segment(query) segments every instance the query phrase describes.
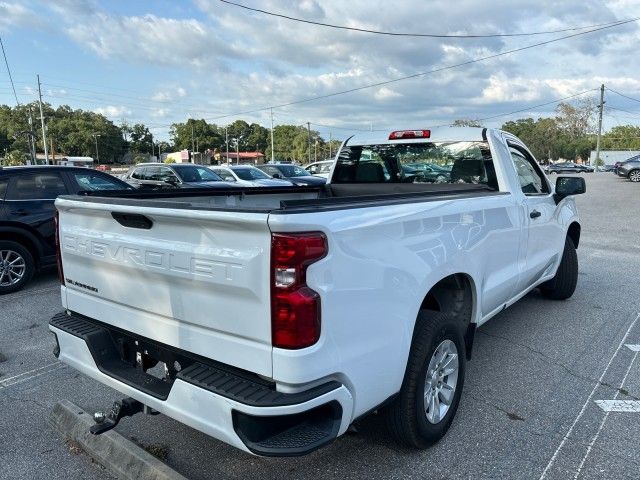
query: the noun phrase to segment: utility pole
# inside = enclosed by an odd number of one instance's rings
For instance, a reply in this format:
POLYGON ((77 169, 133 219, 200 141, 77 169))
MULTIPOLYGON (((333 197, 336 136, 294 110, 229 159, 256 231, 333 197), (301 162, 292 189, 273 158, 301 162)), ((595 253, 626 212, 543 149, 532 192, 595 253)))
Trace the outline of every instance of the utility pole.
POLYGON ((311 163, 311 139, 310 126, 310 122, 307 122, 308 130, 308 163, 311 163))
POLYGON ((151 141, 150 141, 152 149, 152 158, 154 155, 154 150, 155 150, 154 148, 153 137, 151 133, 150 132, 150 137, 151 141))
POLYGON ((226 146, 226 162, 228 165, 229 161, 229 145, 228 130, 228 126, 225 126, 225 130, 226 146))
POLYGON ((332 139, 332 132, 329 132, 329 159, 333 158, 332 157, 332 143, 331 145, 332 139))
POLYGON ((601 85, 600 94, 599 115, 598 126, 597 142, 596 147, 596 152, 595 165, 597 168, 600 158, 601 141, 602 133, 602 124, 604 101, 604 97, 605 85, 603 84, 601 85))
POLYGON ((35 135, 33 131, 33 119, 31 105, 29 107, 29 116, 28 120, 29 128, 29 144, 31 159, 31 163, 34 165, 37 165, 36 158, 35 139, 35 135))
POLYGON ((41 125, 42 127, 43 141, 45 157, 45 161, 48 166, 49 162, 48 153, 46 138, 45 123, 42 106, 41 85, 39 78, 39 73, 37 76, 38 89, 39 99, 39 105, 41 125))
POLYGON ((274 148, 274 134, 273 115, 273 108, 270 109, 271 117, 271 161, 275 163, 274 148))
POLYGON ((194 134, 194 130, 193 123, 191 124, 191 128, 192 146, 192 152, 195 152, 195 147, 194 134))

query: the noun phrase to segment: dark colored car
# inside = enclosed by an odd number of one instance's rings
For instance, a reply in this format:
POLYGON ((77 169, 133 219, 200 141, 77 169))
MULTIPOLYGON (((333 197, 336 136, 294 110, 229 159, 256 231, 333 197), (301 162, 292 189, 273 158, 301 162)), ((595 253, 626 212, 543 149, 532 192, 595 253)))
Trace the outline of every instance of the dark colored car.
POLYGON ((314 186, 323 185, 326 183, 326 179, 312 175, 304 169, 298 166, 290 164, 266 164, 264 165, 258 165, 257 167, 272 177, 286 179, 295 185, 301 185, 314 186))
POLYGON ((577 164, 573 162, 559 162, 549 164, 545 169, 546 173, 552 174, 567 173, 594 173, 594 167, 582 164, 577 164))
POLYGON ((636 183, 640 182, 640 156, 637 159, 624 162, 621 166, 618 167, 618 175, 622 177, 628 178, 632 182, 636 183))
POLYGON ((416 174, 416 181, 434 183, 444 183, 449 181, 450 177, 450 169, 438 165, 427 163, 411 163, 403 166, 406 172, 411 172, 416 174))
POLYGON ((223 181, 221 177, 205 166, 190 164, 172 164, 150 163, 141 163, 131 167, 127 173, 122 178, 131 185, 137 188, 151 189, 166 188, 201 188, 205 187, 218 188, 229 188, 233 185, 223 181))
POLYGON ((37 270, 55 264, 55 211, 54 202, 57 196, 67 194, 75 194, 81 191, 116 190, 132 190, 131 186, 109 174, 81 167, 45 166, 30 166, 26 167, 0 167, 0 295, 19 290, 26 285, 37 270))
POLYGON ((619 175, 619 169, 623 166, 628 163, 633 162, 640 160, 640 155, 636 155, 634 156, 629 158, 623 161, 621 161, 615 162, 613 172, 615 175, 619 175))

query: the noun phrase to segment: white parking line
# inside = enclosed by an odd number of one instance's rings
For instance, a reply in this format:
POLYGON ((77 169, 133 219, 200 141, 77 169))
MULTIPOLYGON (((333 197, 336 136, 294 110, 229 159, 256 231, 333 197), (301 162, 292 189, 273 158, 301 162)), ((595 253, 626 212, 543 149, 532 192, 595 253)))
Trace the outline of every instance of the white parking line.
POLYGON ((626 344, 625 346, 632 351, 636 352, 640 352, 640 344, 626 344))
POLYGON ((12 380, 29 374, 35 372, 60 364, 61 363, 57 361, 52 363, 51 363, 38 368, 33 369, 14 376, 10 377, 0 380, 0 385, 1 385, 12 380))
POLYGON ((607 372, 613 361, 624 344, 629 334, 639 318, 640 318, 640 312, 637 317, 632 322, 606 366, 600 377, 582 407, 580 411, 567 432, 564 436, 539 478, 539 480, 543 480, 555 462, 560 452, 571 435, 575 427, 585 412, 599 386, 600 386, 607 372))
POLYGON ((630 400, 598 400, 594 402, 605 412, 624 413, 640 413, 640 401, 630 400))
MULTIPOLYGON (((610 411, 607 411, 604 416, 596 433, 589 444, 586 452, 579 465, 573 480, 576 480, 580 475, 585 462, 591 451, 593 446, 597 440, 604 426, 609 415, 610 411)), ((633 357, 625 374, 622 380, 619 389, 623 388, 625 382, 637 357, 640 352, 636 352, 633 357)), ((618 395, 620 390, 617 390, 614 396, 614 401, 618 395)))
POLYGON ((5 383, 0 385, 0 388, 6 388, 17 384, 24 383, 37 377, 51 373, 58 370, 64 369, 67 366, 64 364, 59 364, 59 365, 48 370, 42 371, 33 375, 26 377, 21 378, 14 381, 10 383, 5 383))

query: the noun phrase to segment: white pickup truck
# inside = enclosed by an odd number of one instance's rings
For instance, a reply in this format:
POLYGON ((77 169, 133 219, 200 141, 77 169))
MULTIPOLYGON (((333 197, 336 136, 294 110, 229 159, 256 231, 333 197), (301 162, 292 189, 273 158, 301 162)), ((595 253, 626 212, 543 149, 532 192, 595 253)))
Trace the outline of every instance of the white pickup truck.
POLYGON ((492 129, 448 128, 427 130, 405 130, 351 137, 340 147, 327 186, 250 189, 113 192, 60 197, 57 201, 62 312, 50 321, 58 359, 131 398, 116 403, 110 415, 96 415, 95 434, 112 427, 124 416, 142 410, 162 413, 243 450, 265 456, 302 455, 331 442, 358 419, 374 411, 386 417, 391 432, 402 445, 421 449, 441 439, 453 420, 463 388, 466 361, 470 359, 475 329, 535 288, 551 299, 567 299, 576 289, 580 227, 573 196, 586 190, 582 177, 559 177, 552 187, 525 145, 511 134, 492 129), (439 169, 437 182, 421 173, 427 166, 439 169))

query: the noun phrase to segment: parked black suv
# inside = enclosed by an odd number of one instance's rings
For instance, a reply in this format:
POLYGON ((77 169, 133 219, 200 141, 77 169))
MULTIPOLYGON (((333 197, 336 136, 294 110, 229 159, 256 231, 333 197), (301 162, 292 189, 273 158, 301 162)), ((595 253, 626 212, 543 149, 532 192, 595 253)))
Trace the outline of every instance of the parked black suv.
POLYGON ((55 212, 54 201, 58 195, 73 194, 84 191, 133 189, 128 184, 108 174, 86 168, 54 166, 30 166, 26 167, 0 167, 0 295, 19 290, 27 284, 35 272, 43 267, 55 264, 55 212))
POLYGON ((136 188, 145 189, 178 188, 229 188, 234 186, 223 181, 223 179, 207 167, 200 165, 188 164, 141 163, 131 167, 127 173, 123 176, 124 180, 136 188))

